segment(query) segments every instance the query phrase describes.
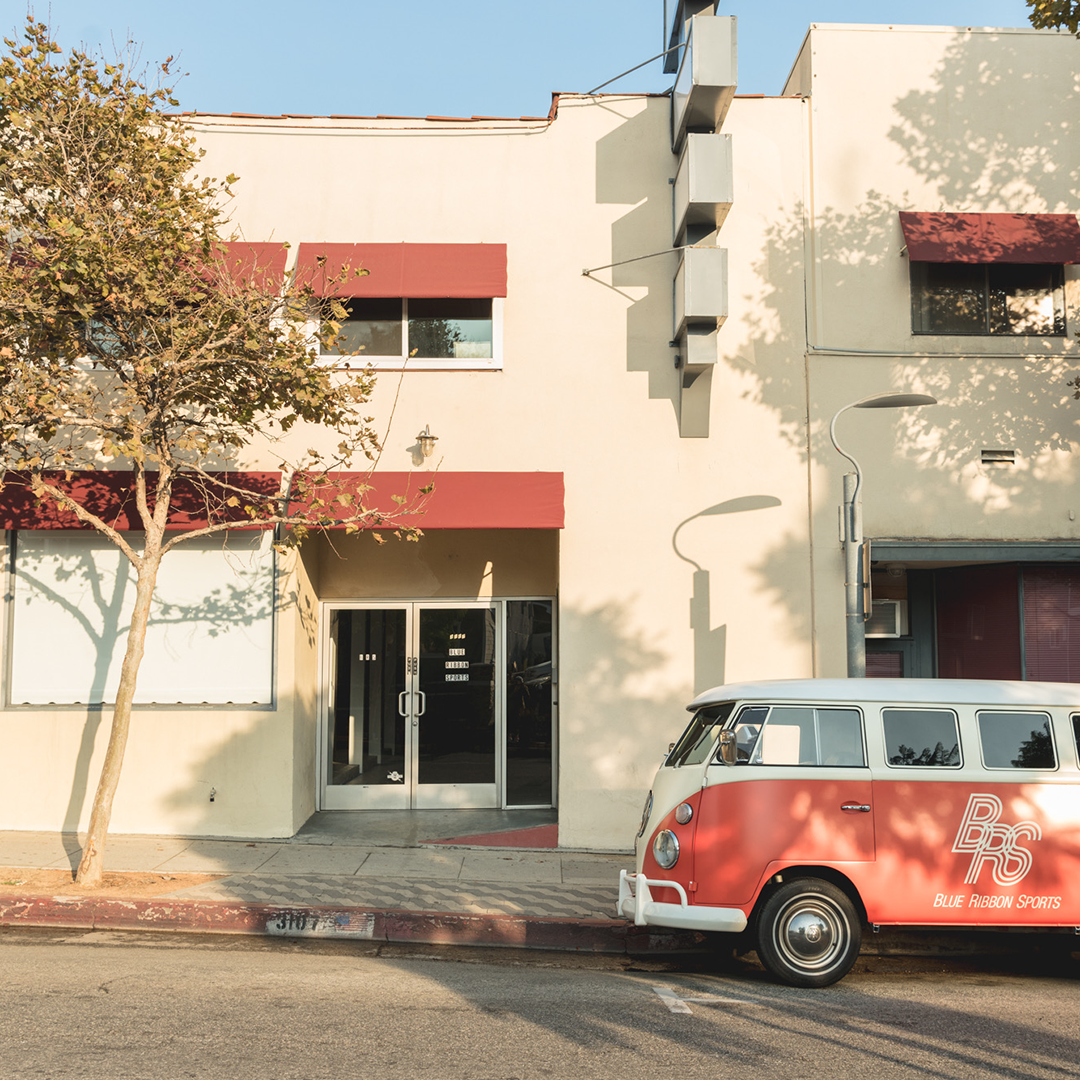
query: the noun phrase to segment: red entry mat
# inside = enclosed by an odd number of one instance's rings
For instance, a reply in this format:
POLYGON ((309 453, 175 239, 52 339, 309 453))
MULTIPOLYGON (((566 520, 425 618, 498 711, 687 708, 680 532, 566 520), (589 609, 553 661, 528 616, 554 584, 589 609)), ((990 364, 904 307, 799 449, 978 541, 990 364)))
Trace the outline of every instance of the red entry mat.
POLYGON ((549 849, 558 847, 558 824, 550 824, 521 829, 424 841, 422 843, 452 845, 504 847, 535 849, 549 849))

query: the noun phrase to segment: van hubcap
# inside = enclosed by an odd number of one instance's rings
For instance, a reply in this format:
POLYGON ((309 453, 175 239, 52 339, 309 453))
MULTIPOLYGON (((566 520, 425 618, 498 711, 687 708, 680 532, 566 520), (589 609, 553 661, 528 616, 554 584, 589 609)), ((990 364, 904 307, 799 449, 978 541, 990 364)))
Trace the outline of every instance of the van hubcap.
POLYGON ((803 910, 795 913, 788 921, 783 933, 784 942, 789 952, 804 962, 818 960, 827 955, 834 946, 836 937, 834 927, 822 913, 817 911, 803 910))

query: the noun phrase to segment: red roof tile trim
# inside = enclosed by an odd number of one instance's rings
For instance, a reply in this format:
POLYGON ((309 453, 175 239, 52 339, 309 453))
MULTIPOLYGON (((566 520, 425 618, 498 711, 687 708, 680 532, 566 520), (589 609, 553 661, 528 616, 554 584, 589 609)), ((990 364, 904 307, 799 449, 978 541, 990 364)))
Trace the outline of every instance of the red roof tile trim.
POLYGON ((1080 264, 1080 225, 1075 214, 1044 214, 900 212, 899 217, 909 257, 912 261, 945 263, 1080 264))
POLYGON ((345 297, 478 298, 505 297, 507 291, 506 244, 386 244, 300 243, 297 258, 297 284, 310 285, 318 295, 334 294, 345 297), (331 283, 346 265, 351 269, 362 268, 369 272, 364 276, 351 278, 335 287, 331 283), (318 265, 320 257, 325 258, 325 266, 318 265))

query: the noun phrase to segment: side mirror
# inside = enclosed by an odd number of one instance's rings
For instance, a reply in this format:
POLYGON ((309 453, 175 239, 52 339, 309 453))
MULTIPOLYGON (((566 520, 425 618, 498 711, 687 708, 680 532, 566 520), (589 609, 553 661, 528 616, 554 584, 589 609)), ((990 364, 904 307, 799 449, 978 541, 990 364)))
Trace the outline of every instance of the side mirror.
POLYGON ((720 733, 719 740, 719 744, 718 759, 727 765, 735 765, 737 762, 737 745, 735 732, 731 730, 725 730, 720 733))

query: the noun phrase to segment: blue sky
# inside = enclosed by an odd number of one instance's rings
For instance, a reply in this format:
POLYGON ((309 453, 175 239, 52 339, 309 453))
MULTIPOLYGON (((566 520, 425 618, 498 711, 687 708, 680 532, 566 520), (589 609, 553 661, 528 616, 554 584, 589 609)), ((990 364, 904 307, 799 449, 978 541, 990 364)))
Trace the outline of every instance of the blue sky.
MULTIPOLYGON (((273 0, 186 0, 182 3, 149 3, 145 0, 46 0, 33 6, 36 16, 51 23, 62 45, 102 46, 109 56, 129 38, 142 46, 142 60, 149 62, 177 54, 185 77, 178 86, 182 108, 206 112, 509 116, 547 114, 551 91, 585 91, 662 51, 663 0, 410 0, 331 0, 309 5, 273 0)), ((810 22, 858 22, 997 26, 1028 26, 1023 0, 724 0, 719 13, 739 16, 739 92, 778 94, 810 22)), ((672 80, 657 61, 615 84, 610 89, 654 92, 668 89, 672 80)), ((20 24, 20 2, 7 0, 0 21, 7 37, 20 24)))

